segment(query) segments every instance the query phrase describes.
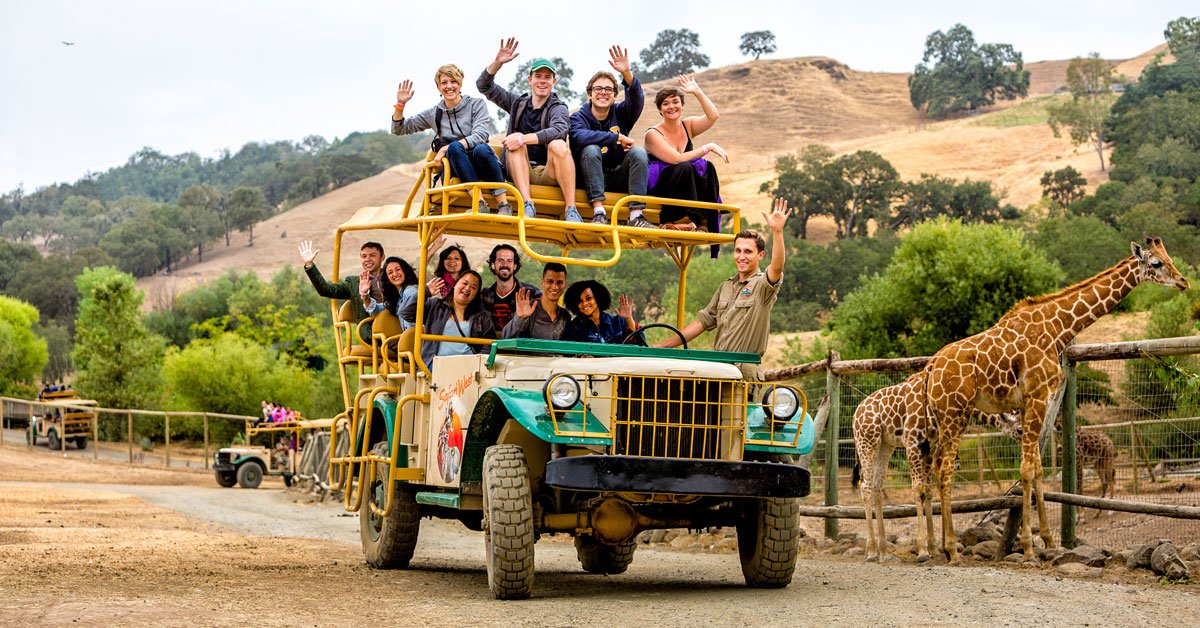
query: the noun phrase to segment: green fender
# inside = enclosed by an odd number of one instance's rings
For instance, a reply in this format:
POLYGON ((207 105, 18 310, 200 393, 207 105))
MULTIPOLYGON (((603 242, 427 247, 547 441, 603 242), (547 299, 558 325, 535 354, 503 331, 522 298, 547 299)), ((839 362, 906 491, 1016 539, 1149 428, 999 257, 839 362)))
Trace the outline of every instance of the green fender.
MULTIPOLYGON (((475 406, 465 439, 462 468, 462 482, 478 482, 482 480, 482 462, 485 449, 496 442, 505 423, 511 418, 539 439, 554 444, 578 444, 611 445, 612 436, 567 436, 557 435, 544 396, 540 390, 492 388, 482 394, 475 406)), ((607 434, 607 430, 596 416, 577 405, 573 411, 569 411, 558 422, 560 430, 566 432, 584 432, 584 420, 588 434, 607 434)))
MULTIPOLYGON (((805 412, 802 422, 794 418, 774 433, 775 440, 789 441, 795 437, 796 429, 801 430, 795 446, 775 446, 747 444, 745 450, 785 454, 802 455, 811 452, 815 445, 816 436, 814 423, 812 417, 805 412)), ((747 408, 746 433, 747 439, 762 440, 770 440, 772 436, 769 430, 769 424, 764 410, 761 405, 755 404, 747 408)))
POLYGON ((261 464, 261 460, 256 456, 246 455, 242 455, 233 461, 234 466, 239 466, 243 463, 251 460, 261 464))
MULTIPOLYGON (((372 408, 380 416, 375 419, 382 418, 387 442, 391 444, 394 436, 396 421, 396 414, 398 405, 396 400, 386 396, 376 396, 372 408)), ((407 467, 408 452, 406 445, 401 445, 397 450, 397 459, 406 463, 398 466, 407 467)), ((362 442, 362 430, 365 426, 365 421, 359 423, 358 442, 362 442)), ((379 435, 378 424, 373 421, 372 432, 379 435)))

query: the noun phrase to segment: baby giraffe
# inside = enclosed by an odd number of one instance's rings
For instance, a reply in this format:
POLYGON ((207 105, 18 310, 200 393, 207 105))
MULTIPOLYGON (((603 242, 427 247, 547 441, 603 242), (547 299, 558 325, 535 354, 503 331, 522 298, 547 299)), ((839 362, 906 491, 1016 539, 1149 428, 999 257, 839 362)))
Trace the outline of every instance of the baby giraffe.
MULTIPOLYGON (((936 550, 932 512, 931 475, 934 471, 932 453, 937 447, 937 427, 930 422, 924 406, 925 370, 913 374, 900 383, 877 390, 866 397, 855 410, 853 421, 853 433, 858 460, 853 469, 852 484, 859 488, 865 510, 867 531, 866 554, 868 562, 880 561, 885 554, 887 545, 883 514, 883 484, 890 456, 897 447, 904 446, 917 508, 918 562, 926 562, 936 550), (860 466, 862 477, 859 483, 860 466)), ((974 412, 973 419, 999 428, 1011 437, 1017 438, 1019 423, 1010 414, 988 414, 974 412)))

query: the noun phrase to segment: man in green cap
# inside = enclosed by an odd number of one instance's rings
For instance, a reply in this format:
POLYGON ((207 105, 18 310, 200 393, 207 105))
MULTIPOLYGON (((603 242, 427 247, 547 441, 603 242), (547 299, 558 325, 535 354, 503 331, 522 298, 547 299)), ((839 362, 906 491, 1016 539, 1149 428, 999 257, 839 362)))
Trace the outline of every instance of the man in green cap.
POLYGON ((567 107, 554 92, 558 71, 548 59, 536 58, 532 62, 528 79, 531 94, 516 94, 494 83, 495 75, 503 65, 517 57, 518 42, 512 37, 502 42, 497 55, 479 77, 476 84, 479 91, 495 104, 508 113, 509 125, 503 144, 505 151, 504 165, 509 179, 525 199, 524 215, 531 219, 536 213, 530 194, 530 185, 559 186, 565 202, 564 219, 570 222, 583 222, 575 206, 575 167, 567 142, 569 130, 569 115, 567 107))

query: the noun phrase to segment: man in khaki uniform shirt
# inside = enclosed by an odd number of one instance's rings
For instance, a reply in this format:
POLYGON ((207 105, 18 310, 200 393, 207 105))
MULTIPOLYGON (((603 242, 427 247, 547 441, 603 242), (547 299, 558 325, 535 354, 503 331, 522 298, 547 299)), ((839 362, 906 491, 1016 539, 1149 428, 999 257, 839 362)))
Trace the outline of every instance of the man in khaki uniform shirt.
MULTIPOLYGON (((765 353, 768 341, 771 309, 776 300, 782 277, 786 253, 783 238, 783 227, 791 213, 785 200, 776 198, 773 213, 763 215, 772 233, 772 258, 765 272, 759 270, 759 264, 766 257, 765 242, 761 235, 752 230, 744 230, 735 236, 734 257, 737 274, 721 284, 709 304, 699 312, 696 320, 687 324, 681 331, 689 342, 705 331, 716 329, 712 348, 719 351, 765 353)), ((758 364, 737 364, 747 381, 761 381, 761 371, 758 364)), ((668 348, 681 345, 678 336, 672 336, 658 346, 668 348)))

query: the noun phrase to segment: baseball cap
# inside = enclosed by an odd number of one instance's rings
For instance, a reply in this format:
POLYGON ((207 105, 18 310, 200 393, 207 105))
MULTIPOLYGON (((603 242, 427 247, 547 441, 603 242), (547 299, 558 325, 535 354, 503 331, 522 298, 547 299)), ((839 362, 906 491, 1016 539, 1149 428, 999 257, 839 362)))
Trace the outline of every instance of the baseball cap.
POLYGON ((533 59, 529 72, 531 74, 538 70, 543 68, 548 69, 557 76, 557 69, 549 59, 540 57, 533 59))

